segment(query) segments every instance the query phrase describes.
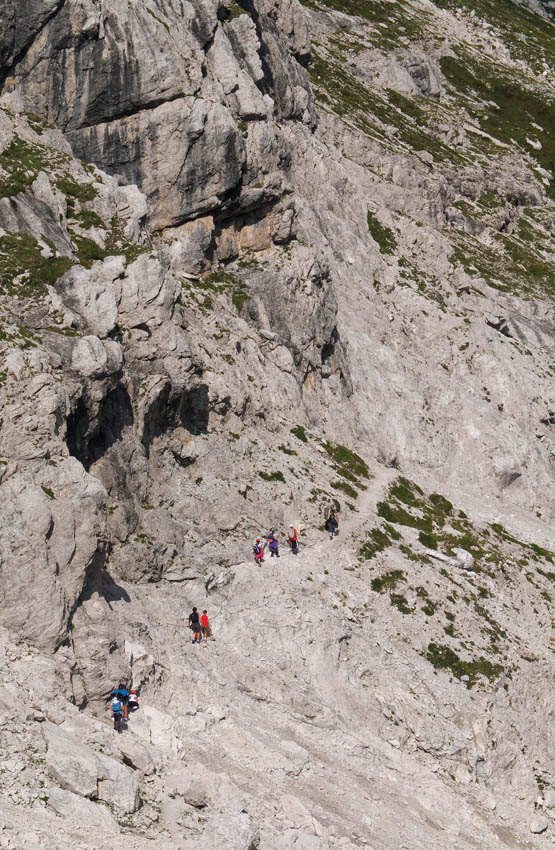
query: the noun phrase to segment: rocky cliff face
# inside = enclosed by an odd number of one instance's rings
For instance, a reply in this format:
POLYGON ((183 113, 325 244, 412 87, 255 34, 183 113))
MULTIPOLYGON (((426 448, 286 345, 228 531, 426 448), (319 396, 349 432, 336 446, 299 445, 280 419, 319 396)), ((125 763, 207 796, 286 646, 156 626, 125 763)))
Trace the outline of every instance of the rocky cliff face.
POLYGON ((0 517, 2 812, 0 847, 112 847, 116 832, 131 846, 289 849, 525 847, 531 833, 549 841, 553 813, 552 670, 552 384, 553 298, 551 84, 553 33, 547 10, 485 0, 475 10, 453 4, 326 2, 95 2, 8 3, 0 43, 0 398, 0 517), (305 528, 301 553, 260 569, 248 564, 251 536, 292 522, 305 528), (141 689, 142 707, 121 738, 110 731, 105 702, 113 681, 125 671, 141 689), (218 641, 192 648, 183 626, 190 604, 209 607, 218 641), (322 541, 322 506, 340 497, 341 538, 322 541))

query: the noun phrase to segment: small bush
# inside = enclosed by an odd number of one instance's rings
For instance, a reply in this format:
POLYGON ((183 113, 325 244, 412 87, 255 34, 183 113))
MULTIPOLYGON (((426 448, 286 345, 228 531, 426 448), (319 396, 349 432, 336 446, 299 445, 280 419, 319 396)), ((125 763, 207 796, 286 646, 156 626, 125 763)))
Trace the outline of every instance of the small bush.
POLYGON ((341 467, 355 476, 361 476, 366 478, 370 478, 368 466, 364 460, 357 454, 343 445, 337 444, 333 444, 326 440, 324 447, 326 451, 339 467, 341 467))
POLYGON ((392 541, 386 531, 378 528, 375 528, 370 531, 366 540, 362 545, 359 551, 359 556, 365 560, 370 560, 379 552, 384 550, 390 546, 392 541))
POLYGON ((290 433, 302 442, 307 443, 308 441, 305 430, 303 426, 298 425, 291 428, 290 433))
POLYGON ((406 599, 403 595, 399 594, 391 593, 390 596, 390 601, 391 605, 397 607, 400 612, 406 615, 413 613, 414 609, 410 608, 406 599))
POLYGON ((345 481, 332 481, 331 486, 335 489, 340 490, 346 493, 350 497, 354 499, 358 498, 358 493, 350 484, 345 481))
POLYGON ((270 482, 271 481, 279 481, 285 484, 285 479, 281 471, 277 471, 272 473, 268 473, 260 470, 259 475, 263 480, 270 482))
POLYGON ((437 538, 434 534, 430 534, 425 532, 420 532, 418 536, 419 541, 425 546, 430 549, 437 550, 437 538))
POLYGON ((291 456, 297 456, 298 453, 294 450, 282 444, 278 446, 278 449, 284 453, 291 456))
POLYGON ((398 582, 405 580, 405 575, 403 571, 399 570, 393 570, 387 573, 386 573, 380 577, 377 577, 371 581, 371 587, 373 591, 380 593, 395 587, 398 582))

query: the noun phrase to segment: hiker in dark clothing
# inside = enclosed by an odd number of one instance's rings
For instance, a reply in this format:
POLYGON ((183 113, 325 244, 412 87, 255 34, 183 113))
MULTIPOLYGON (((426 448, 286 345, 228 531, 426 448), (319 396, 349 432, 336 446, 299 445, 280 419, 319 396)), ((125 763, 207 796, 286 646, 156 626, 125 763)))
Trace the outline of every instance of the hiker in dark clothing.
POLYGON ((276 534, 277 529, 272 529, 270 533, 267 538, 269 545, 270 553, 270 557, 280 557, 279 552, 279 543, 276 534))
POLYGON ((200 618, 196 607, 193 607, 192 611, 188 619, 189 628, 193 631, 193 638, 192 643, 201 643, 201 637, 202 631, 201 627, 200 618))
POLYGON ((325 518, 325 527, 331 539, 338 534, 338 523, 337 510, 335 505, 331 504, 327 510, 325 518))

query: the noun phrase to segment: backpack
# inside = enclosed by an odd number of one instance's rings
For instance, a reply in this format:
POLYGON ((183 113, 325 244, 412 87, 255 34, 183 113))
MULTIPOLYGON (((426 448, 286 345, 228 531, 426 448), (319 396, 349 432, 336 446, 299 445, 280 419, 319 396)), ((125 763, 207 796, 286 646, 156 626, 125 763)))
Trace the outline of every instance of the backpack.
POLYGON ((253 554, 256 555, 260 554, 260 553, 262 550, 262 548, 260 544, 256 543, 253 546, 253 554))

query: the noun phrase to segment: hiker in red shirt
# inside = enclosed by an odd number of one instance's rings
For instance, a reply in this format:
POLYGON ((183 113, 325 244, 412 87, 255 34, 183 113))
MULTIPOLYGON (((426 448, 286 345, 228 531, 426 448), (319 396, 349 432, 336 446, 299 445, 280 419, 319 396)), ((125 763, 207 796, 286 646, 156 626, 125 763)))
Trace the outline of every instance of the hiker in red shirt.
POLYGON ((288 541, 290 545, 293 554, 297 555, 299 550, 298 547, 298 533, 296 529, 292 526, 290 526, 288 534, 288 541))
POLYGON ((204 637, 205 643, 209 637, 214 640, 213 634, 211 628, 208 616, 206 610, 204 610, 201 616, 200 620, 202 631, 204 637))

